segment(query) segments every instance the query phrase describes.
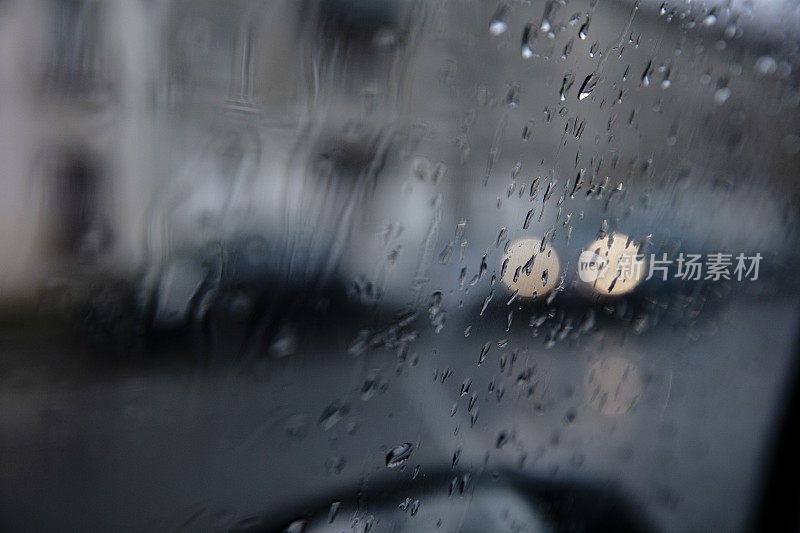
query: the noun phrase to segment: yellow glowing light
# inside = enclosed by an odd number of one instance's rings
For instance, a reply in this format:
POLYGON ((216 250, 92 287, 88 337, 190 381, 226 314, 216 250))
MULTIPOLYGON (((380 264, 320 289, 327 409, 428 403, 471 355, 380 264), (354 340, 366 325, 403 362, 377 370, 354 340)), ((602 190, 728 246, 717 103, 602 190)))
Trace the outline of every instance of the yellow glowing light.
POLYGON ((602 414, 607 415, 616 415, 628 413, 638 402, 642 393, 643 385, 642 379, 635 365, 624 358, 614 356, 595 362, 590 367, 584 385, 584 392, 587 403, 602 414))
POLYGON ((639 252, 639 246, 633 242, 627 235, 617 233, 609 237, 596 240, 584 248, 579 258, 577 267, 581 288, 595 295, 602 296, 616 296, 628 293, 640 284, 646 274, 646 262, 639 252))
POLYGON ((542 250, 540 240, 525 238, 512 242, 503 258, 501 270, 501 279, 511 292, 516 294, 518 298, 524 298, 533 299, 547 295, 559 284, 560 268, 560 263, 557 253, 547 243, 542 250))

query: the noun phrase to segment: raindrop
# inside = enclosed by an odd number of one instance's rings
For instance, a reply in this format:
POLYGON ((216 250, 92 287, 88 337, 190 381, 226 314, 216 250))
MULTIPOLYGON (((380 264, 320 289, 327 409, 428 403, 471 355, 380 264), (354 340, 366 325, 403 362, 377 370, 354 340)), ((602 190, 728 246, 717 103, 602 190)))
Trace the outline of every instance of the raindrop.
POLYGON ((597 79, 595 78, 593 73, 590 73, 585 79, 582 84, 579 90, 578 96, 578 100, 582 100, 586 98, 591 95, 597 83, 597 79))
POLYGON ((574 43, 574 39, 571 38, 567 43, 564 48, 562 54, 562 60, 566 60, 570 54, 573 48, 574 43))
POLYGON ((521 171, 522 166, 522 162, 516 162, 513 166, 511 172, 511 176, 513 180, 517 179, 521 171))
POLYGON ((489 31, 491 35, 498 36, 505 32, 508 28, 507 24, 504 19, 507 13, 508 9, 505 4, 501 4, 497 9, 489 25, 489 31))
POLYGON ((484 300, 480 311, 479 315, 482 316, 489 304, 493 298, 494 294, 494 290, 491 290, 484 300))
POLYGON ((388 386, 388 382, 382 380, 376 375, 370 375, 365 381, 362 386, 360 393, 362 400, 368 400, 377 392, 384 392, 388 386))
POLYGON ((508 436, 506 432, 501 432, 498 436, 497 440, 496 441, 496 449, 500 449, 506 444, 508 440, 508 436))
POLYGON ((504 21, 500 20, 494 20, 490 23, 489 30, 492 35, 497 36, 503 33, 507 30, 507 25, 504 21))
POLYGON ((471 412, 475 406, 475 405, 477 401, 477 393, 473 393, 468 403, 468 411, 471 412))
POLYGON ((448 369, 443 370, 441 375, 440 378, 441 383, 444 384, 447 378, 452 374, 452 369, 450 368, 446 368, 448 369))
POLYGON ((451 463, 451 468, 455 468, 457 465, 459 461, 461 454, 461 449, 459 448, 454 452, 451 463))
POLYGON ((642 85, 646 87, 649 86, 649 81, 650 83, 649 77, 652 65, 652 60, 653 59, 649 60, 641 76, 641 81, 642 85))
POLYGON ((500 230, 495 243, 496 248, 500 248, 499 247, 504 238, 505 237, 507 228, 503 226, 500 230))
POLYGON ((570 73, 566 73, 563 77, 561 85, 559 92, 559 97, 561 101, 565 101, 567 98, 569 89, 571 88, 574 82, 574 74, 570 73))
MULTIPOLYGON (((528 229, 532 218, 534 214, 535 209, 531 209, 527 212, 523 226, 523 229, 528 229)), ((502 278, 502 273, 501 276, 502 278)))
POLYGON ((516 299, 519 293, 519 289, 515 289, 517 290, 514 290, 511 296, 508 300, 506 304, 508 306, 510 306, 516 299))
POLYGON ((482 348, 479 356, 478 365, 479 366, 483 363, 491 347, 491 343, 487 341, 482 348))
POLYGON ((393 448, 387 453, 385 463, 387 467, 392 468, 398 467, 408 460, 413 450, 413 444, 409 443, 404 443, 393 448))
POLYGON ((534 54, 530 46, 530 43, 533 37, 535 40, 535 32, 532 32, 532 24, 527 24, 524 28, 522 33, 521 54, 524 59, 530 59, 534 54))
POLYGON ((341 508, 342 502, 338 501, 333 501, 331 504, 328 515, 328 523, 331 524, 333 523, 338 513, 340 508, 341 508))
POLYGON ((421 504, 419 500, 414 500, 411 504, 410 509, 410 513, 412 517, 416 515, 418 511, 421 504))
POLYGON ((519 102, 519 92, 520 88, 518 84, 512 84, 509 88, 506 97, 506 105, 511 108, 517 107, 519 102))
POLYGON ((351 356, 356 357, 362 354, 367 350, 370 334, 369 330, 363 329, 365 330, 360 330, 356 338, 350 345, 347 351, 351 356))
POLYGON ((760 57, 756 62, 754 67, 757 72, 762 75, 769 75, 774 73, 777 69, 777 62, 770 56, 766 55, 760 57))
POLYGON ((283 358, 293 354, 297 348, 298 341, 296 333, 293 328, 287 326, 282 328, 277 337, 272 343, 269 349, 270 355, 275 358, 283 358))
POLYGON ((350 409, 348 405, 340 400, 337 400, 328 406, 323 412, 319 419, 318 424, 323 430, 327 431, 335 425, 347 415, 350 409))
POLYGON ((717 105, 722 105, 727 101, 731 94, 730 88, 726 87, 721 87, 715 92, 714 97, 714 103, 717 105))
POLYGON ((534 124, 534 120, 529 120, 523 128, 522 133, 522 141, 528 141, 532 137, 534 124))
POLYGON ((401 511, 405 512, 409 507, 411 503, 411 498, 406 498, 398 507, 401 511))
POLYGON ((451 481, 449 488, 449 494, 451 497, 454 493, 463 494, 467 483, 469 479, 469 474, 465 474, 463 475, 454 477, 451 481))
POLYGON ((580 39, 585 41, 588 37, 589 28, 590 22, 590 18, 591 17, 587 16, 586 20, 580 28, 578 34, 580 39))
POLYGON ((440 254, 439 259, 440 264, 447 265, 454 249, 454 243, 448 243, 445 247, 440 254))

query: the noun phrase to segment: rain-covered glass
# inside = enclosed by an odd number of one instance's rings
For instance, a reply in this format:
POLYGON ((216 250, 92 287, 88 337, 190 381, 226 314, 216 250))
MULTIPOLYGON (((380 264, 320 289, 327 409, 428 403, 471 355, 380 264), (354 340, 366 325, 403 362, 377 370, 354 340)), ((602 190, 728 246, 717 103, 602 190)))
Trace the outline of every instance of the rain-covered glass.
POLYGON ((590 0, 0 0, 0 528, 4 531, 395 531, 748 531, 799 520, 800 492, 777 487, 800 476, 796 443, 785 428, 800 424, 796 386, 800 283, 800 8, 796 0, 590 0))

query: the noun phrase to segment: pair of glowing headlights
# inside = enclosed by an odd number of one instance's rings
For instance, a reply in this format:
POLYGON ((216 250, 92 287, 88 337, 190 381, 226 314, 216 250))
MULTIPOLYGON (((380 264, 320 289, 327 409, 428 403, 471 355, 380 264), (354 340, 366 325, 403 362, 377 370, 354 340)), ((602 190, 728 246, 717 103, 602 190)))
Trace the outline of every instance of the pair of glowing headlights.
MULTIPOLYGON (((639 253, 639 245, 631 240, 627 235, 616 234, 610 237, 596 240, 584 248, 576 263, 577 285, 582 294, 613 297, 628 293, 640 284, 645 274, 645 260, 639 253)), ((505 285, 517 298, 530 300, 546 297, 563 282, 561 261, 556 251, 548 244, 543 244, 537 239, 523 238, 513 242, 508 247, 502 261, 501 272, 501 280, 505 285)))

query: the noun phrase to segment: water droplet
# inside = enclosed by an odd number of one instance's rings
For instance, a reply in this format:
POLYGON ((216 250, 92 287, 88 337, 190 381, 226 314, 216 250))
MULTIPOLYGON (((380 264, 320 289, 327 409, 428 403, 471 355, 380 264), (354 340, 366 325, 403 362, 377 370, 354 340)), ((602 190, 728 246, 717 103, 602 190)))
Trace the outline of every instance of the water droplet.
POLYGON ((480 353, 478 361, 478 366, 480 366, 484 361, 491 347, 491 343, 490 342, 486 342, 482 348, 480 352, 480 353))
POLYGON ((519 92, 520 88, 518 84, 515 83, 510 86, 506 96, 506 105, 511 108, 517 107, 519 102, 519 92))
POLYGON ((348 414, 350 409, 348 404, 344 403, 340 399, 330 404, 323 412, 319 419, 318 423, 321 428, 326 431, 334 426, 348 414))
POLYGON ((529 120, 524 127, 522 133, 522 140, 527 141, 531 139, 533 132, 534 125, 535 125, 533 120, 529 120))
POLYGON ((565 101, 567 99, 569 90, 572 86, 574 82, 574 74, 568 73, 563 76, 561 86, 559 90, 559 97, 561 101, 565 101))
POLYGON ((711 12, 704 17, 702 22, 704 26, 709 27, 713 25, 717 22, 717 16, 712 12, 711 12))
POLYGON ((714 103, 717 105, 722 105, 727 101, 731 94, 730 88, 726 87, 721 87, 715 92, 714 97, 714 103))
POLYGON ((519 291, 520 290, 516 289, 508 300, 506 304, 508 306, 510 306, 516 299, 519 293, 519 291))
POLYGON ((370 334, 369 330, 363 329, 365 330, 360 330, 356 338, 350 345, 348 348, 348 352, 351 356, 356 357, 361 355, 367 350, 370 334))
POLYGON ((270 346, 269 351, 270 355, 275 358, 283 358, 293 354, 296 351, 298 342, 296 331, 291 326, 283 326, 280 330, 277 336, 270 346))
POLYGON ((416 516, 421 504, 419 500, 415 500, 411 503, 410 510, 411 517, 416 516))
POLYGON ((409 459, 414 447, 412 443, 406 443, 393 447, 386 456, 386 460, 385 463, 387 467, 394 468, 399 466, 409 459))
POLYGON ((645 67, 641 76, 641 80, 642 86, 646 87, 649 86, 650 81, 649 78, 650 73, 652 65, 652 60, 653 59, 649 60, 645 67))
POLYGON ((770 56, 767 55, 759 57, 754 66, 754 67, 757 72, 762 75, 767 75, 774 74, 777 69, 777 62, 770 56))
POLYGON ((457 465, 459 461, 461 454, 461 449, 459 448, 454 452, 451 463, 451 468, 455 468, 457 465))
POLYGON ((338 501, 333 501, 329 509, 328 518, 328 523, 331 524, 333 523, 338 513, 340 508, 341 508, 342 502, 338 501))
MULTIPOLYGON (((527 212, 523 226, 523 229, 528 229, 532 218, 534 214, 535 209, 531 209, 527 212)), ((502 272, 501 274, 501 279, 502 277, 502 272)))
POLYGON ((441 383, 444 384, 447 378, 452 374, 452 369, 450 368, 446 368, 448 369, 443 370, 440 379, 441 383))
POLYGON ((581 40, 584 40, 588 38, 589 33, 590 17, 587 16, 586 20, 582 26, 580 27, 578 35, 581 40))
POLYGON ((506 443, 508 441, 508 437, 507 433, 503 431, 499 434, 497 439, 496 442, 496 447, 497 449, 501 449, 506 443))
POLYGON ((578 100, 582 100, 590 96, 595 87, 597 83, 597 79, 595 78, 593 73, 590 73, 585 79, 582 84, 579 90, 578 96, 578 100))
POLYGON ((477 400, 477 393, 473 393, 468 403, 468 411, 472 411, 474 407, 477 400))
POLYGON ((440 254, 439 259, 440 264, 447 265, 454 249, 454 243, 448 243, 445 247, 440 254))
POLYGON ((501 4, 495 12, 489 25, 489 31, 491 35, 496 36, 500 35, 506 31, 508 27, 504 19, 507 13, 508 9, 507 5, 501 4))
POLYGON ((482 316, 489 304, 493 298, 494 294, 494 290, 491 290, 490 293, 486 297, 483 302, 479 315, 482 316))
POLYGON ((499 247, 504 238, 505 237, 507 228, 503 226, 500 230, 495 243, 496 248, 500 248, 499 247))
POLYGON ((571 38, 567 43, 564 48, 562 54, 562 60, 566 60, 570 54, 573 48, 574 44, 574 39, 571 38))
POLYGON ((360 393, 361 398, 365 401, 370 399, 376 392, 384 392, 388 386, 388 382, 384 379, 382 379, 376 374, 372 374, 366 378, 362 386, 360 393))
POLYGON ((530 46, 531 41, 535 38, 535 32, 532 31, 532 24, 528 24, 523 28, 521 47, 521 54, 524 59, 529 59, 534 55, 533 51, 530 46))
POLYGON ((494 20, 490 23, 489 30, 493 36, 497 36, 503 33, 507 30, 507 25, 504 21, 500 20, 494 20))

